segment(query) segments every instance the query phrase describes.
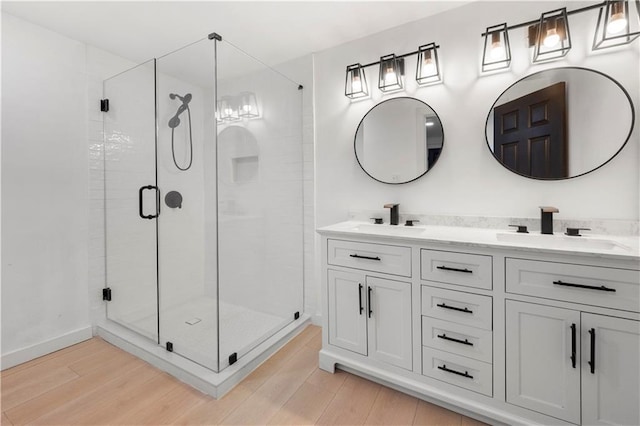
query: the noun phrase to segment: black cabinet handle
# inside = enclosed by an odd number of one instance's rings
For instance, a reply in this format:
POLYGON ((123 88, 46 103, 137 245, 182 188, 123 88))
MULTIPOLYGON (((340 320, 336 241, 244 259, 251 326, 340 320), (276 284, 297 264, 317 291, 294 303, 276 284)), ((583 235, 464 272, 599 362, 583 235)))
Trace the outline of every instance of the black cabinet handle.
POLYGON ((436 268, 441 270, 450 271, 460 272, 467 273, 473 273, 473 271, 466 268, 462 269, 457 268, 453 268, 445 266, 437 266, 436 268))
POLYGON ((373 312, 372 310, 371 299, 372 288, 370 287, 368 287, 368 316, 370 319, 373 312))
POLYGON ((380 261, 381 259, 378 257, 363 256, 356 254, 350 254, 350 257, 355 258, 363 259, 380 261))
POLYGON ((559 280, 557 281, 553 281, 553 284, 556 285, 571 287, 588 289, 595 290, 611 292, 616 292, 616 289, 609 288, 603 285, 601 286, 592 286, 580 284, 568 283, 559 280))
POLYGON ((362 299, 362 291, 363 287, 362 284, 359 284, 359 297, 358 295, 359 303, 359 313, 361 316, 363 312, 362 299))
POLYGON ((575 323, 571 325, 571 334, 572 332, 571 340, 572 344, 571 351, 571 358, 572 366, 575 370, 576 366, 576 325, 575 323))
POLYGON ((158 217, 160 213, 160 192, 157 186, 150 185, 140 187, 139 192, 139 216, 144 219, 153 219, 158 217), (144 190, 152 190, 153 188, 156 192, 156 215, 144 215, 143 210, 143 194, 144 190))
POLYGON ((473 379, 473 376, 468 374, 468 371, 465 371, 464 373, 454 370, 447 368, 445 363, 445 365, 439 366, 437 368, 444 371, 464 377, 471 379, 473 379))
POLYGON ((436 306, 441 308, 453 310, 471 314, 473 314, 473 311, 468 309, 467 307, 463 308, 460 308, 446 305, 445 303, 440 303, 442 304, 437 304, 436 306))
POLYGON ((587 362, 590 366, 590 370, 591 374, 595 374, 595 361, 596 363, 595 357, 596 359, 595 350, 595 341, 596 337, 595 330, 596 329, 592 328, 588 331, 591 336, 590 349, 590 361, 587 362))
POLYGON ((474 344, 466 339, 464 341, 462 340, 446 336, 445 332, 441 335, 437 335, 438 338, 454 342, 466 345, 473 346, 474 346, 474 344))

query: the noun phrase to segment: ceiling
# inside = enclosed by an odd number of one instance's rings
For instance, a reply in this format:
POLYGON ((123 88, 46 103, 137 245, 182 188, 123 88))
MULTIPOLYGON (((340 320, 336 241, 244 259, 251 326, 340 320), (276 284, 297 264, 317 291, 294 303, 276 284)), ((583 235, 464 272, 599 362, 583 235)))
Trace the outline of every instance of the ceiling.
POLYGON ((282 2, 262 1, 122 1, 81 1, 69 2, 47 1, 3 1, 1 10, 72 38, 100 48, 139 63, 154 57, 158 57, 204 37, 211 32, 216 32, 232 43, 272 66, 315 52, 470 3, 466 1, 293 1, 282 2))

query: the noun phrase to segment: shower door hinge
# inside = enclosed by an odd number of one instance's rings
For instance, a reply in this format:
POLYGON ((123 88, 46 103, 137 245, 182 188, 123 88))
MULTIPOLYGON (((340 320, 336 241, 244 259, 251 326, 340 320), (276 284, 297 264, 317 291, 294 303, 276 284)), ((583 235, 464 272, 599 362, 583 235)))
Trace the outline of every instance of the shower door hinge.
POLYGON ((294 315, 294 320, 295 320, 299 319, 300 315, 300 313, 299 312, 295 312, 294 315))
POLYGON ((102 289, 102 300, 107 301, 111 301, 112 299, 112 294, 111 289, 107 287, 102 289))
POLYGON ((229 361, 229 365, 231 365, 237 362, 237 352, 235 352, 231 354, 228 359, 229 361))
POLYGON ((169 352, 173 352, 173 343, 168 341, 166 343, 166 350, 169 352))
POLYGON ((100 101, 100 111, 104 112, 108 112, 109 110, 109 99, 103 99, 101 100, 100 101))

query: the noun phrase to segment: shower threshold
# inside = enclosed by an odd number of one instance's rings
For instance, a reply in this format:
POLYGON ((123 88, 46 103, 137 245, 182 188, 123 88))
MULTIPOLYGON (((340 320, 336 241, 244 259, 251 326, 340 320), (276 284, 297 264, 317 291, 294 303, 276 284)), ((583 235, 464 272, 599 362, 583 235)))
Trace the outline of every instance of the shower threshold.
POLYGON ((294 321, 254 348, 232 365, 217 373, 175 353, 169 352, 151 340, 129 329, 109 320, 103 320, 97 327, 97 335, 106 341, 130 353, 201 391, 212 396, 217 399, 223 396, 246 377, 262 363, 310 324, 310 315, 302 314, 299 319, 294 321))

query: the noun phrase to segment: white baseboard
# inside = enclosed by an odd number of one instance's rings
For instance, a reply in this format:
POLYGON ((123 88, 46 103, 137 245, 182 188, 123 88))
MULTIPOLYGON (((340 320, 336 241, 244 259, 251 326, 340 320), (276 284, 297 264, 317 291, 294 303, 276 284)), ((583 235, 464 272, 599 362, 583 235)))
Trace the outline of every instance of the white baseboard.
POLYGON ((88 326, 83 328, 69 332, 55 338, 24 348, 13 351, 2 355, 0 359, 0 370, 4 370, 45 355, 92 338, 92 327, 88 326))
POLYGON ((322 316, 318 314, 311 316, 311 323, 316 326, 322 327, 322 316))

